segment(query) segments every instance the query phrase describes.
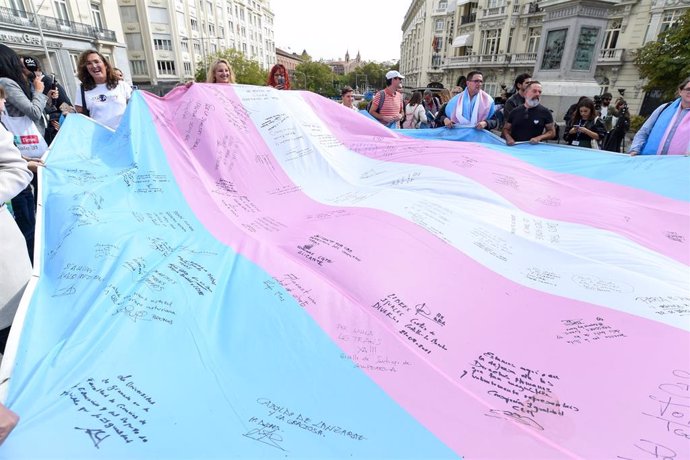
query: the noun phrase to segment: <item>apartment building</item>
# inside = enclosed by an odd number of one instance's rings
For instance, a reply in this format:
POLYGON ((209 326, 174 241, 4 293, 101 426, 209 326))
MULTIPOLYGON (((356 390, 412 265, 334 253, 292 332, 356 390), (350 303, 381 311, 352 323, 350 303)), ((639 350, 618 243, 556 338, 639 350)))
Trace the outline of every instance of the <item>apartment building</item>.
POLYGON ((125 74, 129 74, 127 54, 117 5, 110 0, 0 0, 0 42, 15 50, 18 54, 35 56, 41 60, 45 73, 54 73, 72 99, 76 93, 78 85, 76 78, 76 66, 79 54, 88 49, 97 49, 114 65, 122 69, 125 74))
MULTIPOLYGON (((447 87, 455 85, 458 77, 476 69, 484 71, 485 89, 490 95, 499 96, 504 86, 510 88, 516 76, 523 72, 535 73, 537 64, 544 66, 539 54, 545 47, 543 26, 547 10, 557 14, 566 9, 570 0, 413 0, 403 21, 400 70, 406 77, 406 87, 426 86, 435 81, 447 87)), ((607 27, 597 37, 594 78, 600 93, 611 92, 614 96, 623 95, 628 102, 632 113, 648 114, 659 102, 659 92, 645 93, 634 60, 636 50, 657 38, 661 32, 673 26, 690 6, 689 0, 593 0, 588 2, 579 1, 576 8, 587 8, 586 2, 598 8, 607 8, 607 27)))
POLYGON ((269 0, 118 0, 133 83, 145 89, 163 94, 181 81, 192 79, 199 65, 216 52, 226 49, 235 49, 243 53, 246 58, 257 61, 266 70, 276 63, 276 55, 273 23, 274 19, 269 0))

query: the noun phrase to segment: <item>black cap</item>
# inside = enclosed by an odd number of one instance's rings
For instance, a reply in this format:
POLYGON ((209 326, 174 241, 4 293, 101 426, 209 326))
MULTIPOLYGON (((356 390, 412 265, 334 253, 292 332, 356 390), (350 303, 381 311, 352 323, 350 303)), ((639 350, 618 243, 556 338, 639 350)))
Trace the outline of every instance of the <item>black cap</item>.
POLYGON ((34 72, 38 70, 39 70, 39 65, 38 60, 30 56, 22 56, 21 58, 27 70, 34 72))

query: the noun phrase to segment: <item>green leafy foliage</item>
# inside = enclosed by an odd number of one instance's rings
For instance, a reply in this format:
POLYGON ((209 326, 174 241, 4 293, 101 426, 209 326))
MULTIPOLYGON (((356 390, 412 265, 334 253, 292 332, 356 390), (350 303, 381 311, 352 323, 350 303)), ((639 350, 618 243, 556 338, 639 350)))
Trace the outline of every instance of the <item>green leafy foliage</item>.
POLYGON ((657 41, 647 43, 644 47, 640 48, 636 54, 635 63, 640 72, 640 76, 648 81, 644 90, 649 90, 657 88, 663 90, 665 99, 673 99, 677 93, 677 85, 685 78, 690 75, 690 20, 690 9, 688 9, 675 26, 660 34, 657 41))
POLYGON ((327 64, 320 62, 316 62, 309 60, 296 66, 293 80, 291 82, 291 88, 311 91, 327 97, 331 97, 339 95, 340 81, 338 77, 327 64))
POLYGON ((198 82, 205 82, 207 69, 211 63, 218 59, 226 59, 230 64, 236 76, 236 83, 255 85, 265 85, 267 81, 267 71, 262 70, 260 64, 256 61, 247 59, 241 52, 233 49, 226 49, 212 55, 208 56, 206 62, 200 62, 197 66, 197 71, 194 78, 198 82))

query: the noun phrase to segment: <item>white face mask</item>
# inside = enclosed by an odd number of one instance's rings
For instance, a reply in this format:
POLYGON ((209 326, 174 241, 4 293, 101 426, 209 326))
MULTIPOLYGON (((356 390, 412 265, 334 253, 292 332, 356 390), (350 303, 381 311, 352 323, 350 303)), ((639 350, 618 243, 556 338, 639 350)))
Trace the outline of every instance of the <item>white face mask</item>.
POLYGON ((540 102, 539 99, 530 99, 526 101, 526 104, 531 108, 533 108, 539 105, 540 102))

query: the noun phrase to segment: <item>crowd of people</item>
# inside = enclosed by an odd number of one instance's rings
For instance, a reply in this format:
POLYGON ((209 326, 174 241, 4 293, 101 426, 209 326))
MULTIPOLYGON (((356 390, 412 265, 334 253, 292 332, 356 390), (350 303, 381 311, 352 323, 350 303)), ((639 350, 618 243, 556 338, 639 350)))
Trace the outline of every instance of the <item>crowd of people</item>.
MULTIPOLYGON (((480 71, 472 71, 451 90, 442 89, 435 94, 429 89, 405 96, 402 89, 404 76, 395 70, 386 74, 386 88, 378 92, 367 109, 368 113, 387 127, 407 129, 469 127, 498 131, 509 146, 521 142, 537 143, 549 140, 561 140, 560 128, 555 121, 551 110, 541 104, 543 86, 527 73, 517 75, 513 89, 502 98, 493 98, 483 90, 484 78, 480 71)), ((583 96, 565 112, 562 140, 570 146, 621 152, 623 140, 630 127, 630 115, 627 103, 622 97, 613 102, 611 93, 591 97, 583 96)), ((640 154, 689 154, 690 118, 686 116, 690 102, 690 91, 687 79, 679 85, 677 99, 658 108, 637 133, 627 152, 632 156, 640 154)))
MULTIPOLYGON (((93 50, 84 51, 77 61, 77 75, 80 85, 73 103, 55 76, 44 74, 39 60, 31 56, 20 56, 4 44, 0 44, 0 110, 2 114, 0 134, 0 238, 3 242, 0 259, 0 354, 4 352, 10 325, 31 272, 38 185, 35 180, 37 169, 45 166, 40 158, 56 136, 66 117, 72 113, 81 113, 112 129, 119 125, 132 94, 132 87, 125 82, 121 71, 110 64, 100 52, 93 50), (12 215, 5 204, 11 203, 12 215)), ((387 127, 411 129, 469 127, 481 130, 498 130, 509 146, 521 142, 537 143, 557 138, 557 126, 550 110, 541 104, 542 85, 525 73, 515 79, 513 91, 502 100, 496 100, 483 90, 484 76, 477 70, 459 78, 453 89, 415 91, 407 100, 403 91, 404 76, 392 69, 385 75, 386 87, 375 94, 367 109, 371 116, 387 127)), ((611 104, 612 94, 605 93, 599 97, 581 97, 565 114, 563 140, 572 146, 620 151, 622 139, 631 125, 627 104, 622 98, 611 104)), ((677 99, 656 109, 636 135, 629 150, 630 155, 669 154, 690 154, 690 77, 679 85, 677 99)), ((216 84, 234 84, 236 77, 228 60, 218 59, 209 66, 206 82, 216 84)), ((291 90, 289 73, 283 65, 277 64, 269 71, 267 85, 278 90, 291 90)), ((0 444, 17 423, 18 416, 0 404, 0 444)), ((353 88, 346 86, 341 89, 342 105, 357 112, 353 88)))

